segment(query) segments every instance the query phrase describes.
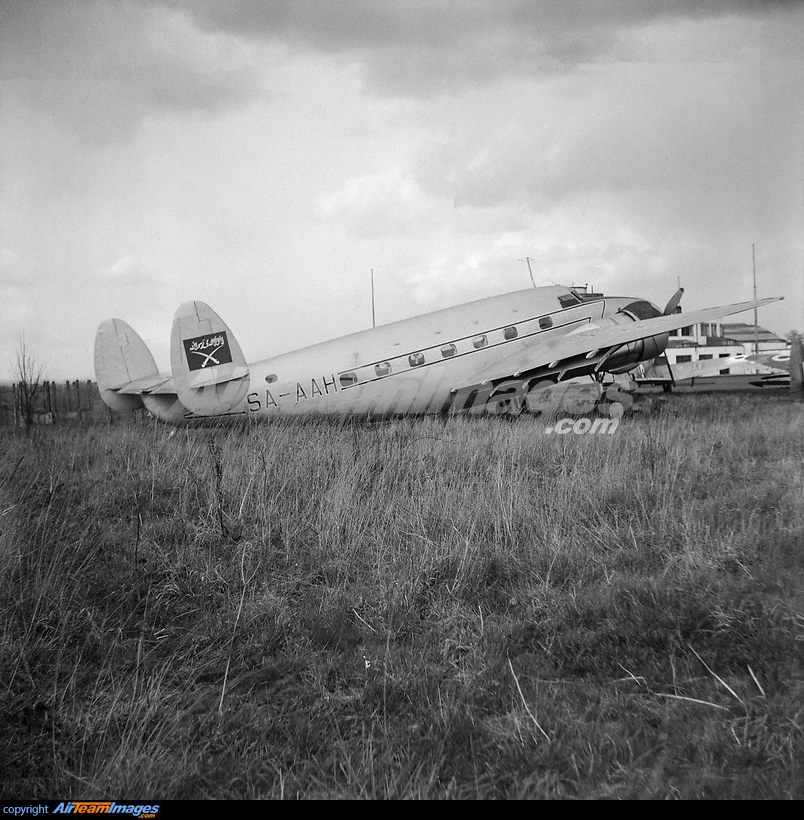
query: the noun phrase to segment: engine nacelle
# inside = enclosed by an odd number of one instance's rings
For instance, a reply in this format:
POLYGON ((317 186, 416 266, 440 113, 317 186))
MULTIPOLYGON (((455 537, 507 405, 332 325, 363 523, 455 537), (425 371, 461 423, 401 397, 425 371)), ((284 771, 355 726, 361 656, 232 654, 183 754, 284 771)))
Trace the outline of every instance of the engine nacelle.
MULTIPOLYGON (((633 369, 641 362, 654 359, 662 354, 666 349, 669 338, 668 332, 656 335, 625 344, 606 357, 606 370, 615 374, 625 373, 633 369)), ((620 309, 612 319, 618 324, 622 324, 659 317, 663 315, 655 306, 644 300, 637 300, 620 309)))
POLYGON ((633 369, 641 362, 654 359, 664 352, 668 343, 669 334, 664 333, 624 345, 607 359, 606 370, 615 374, 625 373, 633 369))

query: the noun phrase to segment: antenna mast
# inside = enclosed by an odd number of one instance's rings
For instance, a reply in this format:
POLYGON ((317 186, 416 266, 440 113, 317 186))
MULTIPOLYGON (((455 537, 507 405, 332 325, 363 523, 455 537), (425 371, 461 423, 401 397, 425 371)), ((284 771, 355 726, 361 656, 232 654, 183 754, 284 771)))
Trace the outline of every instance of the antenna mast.
MULTIPOLYGON (((752 242, 753 277, 753 289, 754 301, 757 301, 756 267, 755 256, 755 247, 752 242)), ((758 327, 757 308, 755 305, 754 310, 755 340, 754 347, 754 352, 755 356, 758 356, 758 344, 759 338, 758 327)))
POLYGON ((534 290, 536 287, 531 267, 532 258, 527 255, 524 259, 519 261, 526 261, 528 267, 529 273, 534 290))

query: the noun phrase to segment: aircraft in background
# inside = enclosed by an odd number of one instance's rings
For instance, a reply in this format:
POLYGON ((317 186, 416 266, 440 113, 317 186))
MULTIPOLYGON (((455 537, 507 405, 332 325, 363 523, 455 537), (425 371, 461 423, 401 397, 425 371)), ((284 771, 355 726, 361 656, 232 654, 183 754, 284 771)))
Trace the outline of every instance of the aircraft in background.
POLYGON ((473 412, 518 412, 528 407, 539 388, 587 375, 601 385, 604 375, 629 372, 640 363, 653 360, 666 349, 669 332, 686 325, 710 321, 776 301, 777 297, 684 313, 676 313, 683 292, 680 288, 662 311, 644 299, 590 295, 568 287, 550 286, 511 293, 449 308, 373 328, 249 364, 233 334, 220 317, 203 302, 193 301, 182 304, 174 317, 170 346, 171 372, 160 372, 144 341, 121 319, 109 319, 99 326, 95 342, 96 379, 104 402, 114 411, 129 411, 144 407, 154 416, 168 422, 230 416, 259 417, 312 414, 371 416, 473 412))
POLYGON ((637 366, 632 375, 636 385, 662 386, 667 388, 687 382, 694 384, 694 379, 708 379, 725 373, 732 376, 753 376, 752 380, 744 380, 749 387, 766 388, 788 388, 793 392, 804 391, 804 376, 802 370, 802 340, 794 338, 789 349, 782 351, 771 351, 760 354, 735 354, 728 357, 677 363, 670 367, 665 357, 661 356, 651 362, 637 366), (761 372, 756 371, 757 366, 762 368, 761 372))

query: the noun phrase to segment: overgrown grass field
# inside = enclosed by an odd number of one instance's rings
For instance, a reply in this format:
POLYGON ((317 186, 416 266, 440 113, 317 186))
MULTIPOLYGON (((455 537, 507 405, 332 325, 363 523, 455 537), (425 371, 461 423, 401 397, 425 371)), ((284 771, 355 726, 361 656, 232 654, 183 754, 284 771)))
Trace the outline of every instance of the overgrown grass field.
POLYGON ((41 428, 29 436, 3 431, 0 464, 0 787, 3 798, 804 798, 804 406, 785 397, 677 396, 640 405, 611 435, 547 435, 543 418, 396 419, 385 423, 283 422, 215 429, 174 429, 149 423, 41 428))

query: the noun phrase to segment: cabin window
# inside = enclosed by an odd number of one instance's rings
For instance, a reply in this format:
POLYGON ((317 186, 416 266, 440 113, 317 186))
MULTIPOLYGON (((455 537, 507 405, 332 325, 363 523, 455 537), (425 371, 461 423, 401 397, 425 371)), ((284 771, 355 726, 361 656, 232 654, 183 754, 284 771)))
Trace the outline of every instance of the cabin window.
POLYGON ((550 329, 553 325, 553 321, 550 316, 546 316, 539 319, 539 325, 541 329, 550 329))
POLYGON ((375 365, 375 371, 376 375, 381 377, 389 375, 391 372, 391 366, 389 362, 383 362, 375 365))
POLYGON ((348 387, 356 384, 358 380, 357 375, 353 372, 349 372, 339 375, 340 383, 342 387, 348 387))
POLYGON ((486 347, 489 343, 485 334, 474 338, 473 341, 473 345, 476 349, 480 349, 486 347))
POLYGON ((517 338, 518 334, 517 328, 513 326, 504 328, 504 339, 507 341, 517 338))
POLYGON ((441 353, 442 357, 447 358, 454 356, 457 352, 456 346, 453 344, 449 344, 441 347, 441 353))
POLYGON ((275 383, 278 379, 277 375, 275 374, 266 375, 265 380, 268 383, 275 383))
POLYGON ((574 306, 580 303, 581 300, 574 294, 566 294, 558 297, 560 304, 562 308, 566 308, 574 306))
POLYGON ((409 362, 412 367, 422 366, 425 362, 424 354, 419 352, 409 355, 409 362))

